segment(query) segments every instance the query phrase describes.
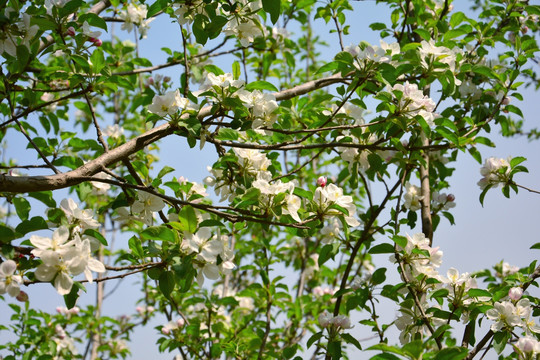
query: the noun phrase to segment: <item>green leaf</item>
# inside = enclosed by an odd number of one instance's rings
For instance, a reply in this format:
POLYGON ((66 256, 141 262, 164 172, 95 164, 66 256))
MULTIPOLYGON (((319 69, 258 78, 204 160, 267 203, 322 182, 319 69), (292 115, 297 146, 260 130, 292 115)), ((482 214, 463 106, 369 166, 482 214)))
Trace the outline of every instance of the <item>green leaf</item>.
POLYGON ((537 243, 531 246, 530 249, 540 249, 540 242, 538 243, 537 243))
MULTIPOLYGON (((86 21, 89 25, 108 31, 108 28, 106 22, 99 16, 97 14, 89 12, 81 15, 80 14, 79 21, 81 24, 85 22, 86 21)), ((94 52, 98 50, 97 48, 94 52)))
POLYGON ((400 358, 395 355, 388 353, 381 353, 370 358, 370 360, 401 360, 401 358, 400 358))
POLYGON ((135 236, 134 236, 129 239, 128 244, 129 247, 133 255, 137 257, 138 258, 143 258, 144 256, 144 251, 142 247, 141 241, 135 236))
POLYGON ((30 204, 25 198, 21 197, 16 197, 14 198, 13 199, 13 203, 15 207, 16 211, 17 214, 22 221, 27 220, 28 218, 31 207, 30 204))
POLYGON ((58 13, 60 17, 64 17, 77 11, 82 4, 83 4, 83 0, 73 0, 68 2, 58 9, 58 13))
POLYGON ((385 274, 387 269, 385 268, 378 268, 373 274, 370 281, 371 281, 373 285, 377 285, 382 283, 386 280, 386 276, 385 274))
POLYGON ((39 230, 48 229, 48 226, 46 222, 42 217, 37 216, 22 222, 15 228, 16 232, 21 234, 22 236, 25 235, 30 232, 39 230))
POLYGON ((191 206, 184 206, 179 213, 179 217, 180 221, 185 228, 186 228, 188 232, 193 233, 195 232, 198 226, 198 222, 197 217, 194 210, 191 206))
POLYGON ((340 359, 342 357, 341 342, 339 341, 331 341, 328 343, 327 352, 331 355, 331 359, 336 360, 340 359))
POLYGON ((334 256, 333 247, 332 245, 326 244, 321 250, 319 254, 318 263, 319 266, 321 266, 327 261, 334 256))
POLYGON ((64 299, 66 307, 69 309, 73 308, 76 304, 77 300, 79 296, 79 290, 81 290, 86 291, 85 287, 80 283, 75 281, 72 286, 70 293, 66 295, 64 295, 64 299))
POLYGON ((157 176, 157 178, 163 178, 163 176, 171 172, 175 171, 175 169, 171 167, 167 166, 164 166, 160 171, 157 176))
POLYGON ((431 40, 431 36, 430 32, 424 29, 415 29, 414 32, 418 34, 422 39, 427 41, 431 40))
POLYGON ((381 243, 383 244, 379 244, 371 248, 371 249, 367 252, 371 254, 375 254, 394 253, 395 252, 394 248, 395 247, 388 243, 381 243))
POLYGON ((264 11, 270 14, 270 18, 273 24, 276 24, 280 14, 280 9, 281 1, 279 0, 262 0, 263 7, 264 11))
POLYGON ((147 228, 141 232, 141 238, 148 240, 159 240, 173 242, 177 242, 177 234, 173 229, 168 228, 164 225, 160 226, 153 226, 147 228))
POLYGON ((175 285, 175 280, 174 273, 171 271, 163 271, 159 277, 158 284, 159 282, 159 287, 161 291, 165 297, 169 298, 171 293, 174 289, 175 285))
POLYGON ((511 337, 510 333, 506 331, 501 331, 503 332, 498 332, 494 334, 493 339, 493 347, 497 353, 497 354, 501 354, 511 337))
POLYGON ((320 339, 321 339, 323 335, 323 331, 322 331, 313 335, 308 339, 307 344, 307 348, 309 348, 316 342, 320 339))
POLYGON ((8 243, 12 240, 20 237, 19 234, 15 233, 12 228, 0 224, 0 241, 4 243, 8 243))
POLYGON ((206 219, 208 220, 203 220, 199 225, 199 227, 211 227, 216 226, 221 227, 225 227, 225 225, 221 222, 217 220, 211 219, 206 219))
POLYGON ((321 66, 316 72, 316 74, 319 74, 327 72, 333 72, 338 69, 339 65, 339 63, 335 61, 334 61, 321 66))
POLYGON ((473 288, 474 289, 469 289, 467 293, 469 297, 487 297, 491 298, 492 296, 492 295, 489 291, 481 289, 473 288))
POLYGON ((349 334, 347 333, 343 333, 341 336, 345 342, 346 342, 355 346, 357 349, 362 350, 362 348, 360 342, 355 338, 349 334))
POLYGON ((525 157, 515 157, 510 160, 510 167, 513 168, 519 164, 527 160, 525 157))
POLYGON ((459 140, 455 133, 454 133, 448 129, 447 128, 438 126, 438 127, 435 128, 435 131, 442 136, 454 144, 459 145, 459 140))
POLYGON ((154 16, 165 9, 168 5, 169 0, 156 0, 148 9, 147 16, 145 17, 150 18, 154 16))
POLYGON ((245 89, 249 91, 258 90, 266 90, 273 91, 277 92, 278 90, 274 85, 266 81, 255 81, 250 83, 245 86, 245 89))
POLYGON ((404 249, 407 246, 408 240, 406 237, 398 235, 396 235, 392 237, 392 240, 399 246, 404 249))
POLYGON ((422 340, 415 340, 413 341, 408 343, 403 346, 402 349, 404 352, 411 356, 412 359, 420 359, 423 351, 423 344, 422 340))
POLYGON ((232 65, 232 71, 233 77, 236 81, 237 80, 239 79, 241 74, 240 65, 238 61, 234 61, 232 65))
POLYGON ((465 348, 459 347, 450 347, 441 350, 435 355, 434 360, 460 360, 464 359, 467 355, 469 351, 465 348))
POLYGON ((99 231, 92 229, 89 229, 85 230, 84 234, 95 238, 96 239, 102 244, 105 246, 108 246, 107 240, 105 238, 99 231))
POLYGON ((104 51, 100 48, 96 48, 98 49, 95 49, 90 57, 90 62, 92 63, 93 69, 93 73, 95 74, 99 74, 104 67, 105 65, 105 60, 103 52, 104 51))

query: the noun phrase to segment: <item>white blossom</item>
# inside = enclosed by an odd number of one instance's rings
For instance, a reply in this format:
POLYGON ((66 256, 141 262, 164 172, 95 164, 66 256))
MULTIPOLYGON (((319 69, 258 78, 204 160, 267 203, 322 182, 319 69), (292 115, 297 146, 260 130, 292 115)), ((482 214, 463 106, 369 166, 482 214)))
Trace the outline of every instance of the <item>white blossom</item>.
POLYGON ((480 172, 483 177, 477 184, 483 190, 489 185, 496 186, 500 184, 506 184, 509 180, 509 174, 511 170, 509 162, 510 162, 511 158, 507 160, 500 158, 491 157, 485 160, 485 164, 481 167, 480 172))
POLYGON ((23 283, 21 275, 15 275, 17 268, 17 264, 12 260, 6 260, 0 264, 0 295, 7 293, 13 297, 17 297, 21 291, 19 286, 23 283))
POLYGON ((79 224, 83 229, 96 229, 101 225, 98 221, 94 219, 94 213, 90 210, 84 209, 80 209, 73 199, 68 198, 62 200, 60 204, 60 208, 64 211, 68 220, 73 223, 79 224))

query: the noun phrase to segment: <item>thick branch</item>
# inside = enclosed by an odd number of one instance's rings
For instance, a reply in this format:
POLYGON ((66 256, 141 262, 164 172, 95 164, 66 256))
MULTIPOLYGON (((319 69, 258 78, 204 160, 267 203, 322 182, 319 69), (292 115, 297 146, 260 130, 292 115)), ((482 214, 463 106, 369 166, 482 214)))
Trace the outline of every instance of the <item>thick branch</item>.
MULTIPOLYGON (((87 163, 78 169, 61 174, 46 176, 9 176, 5 174, 0 174, 0 192, 7 192, 20 193, 53 190, 74 186, 82 182, 79 178, 91 176, 102 171, 102 169, 115 164, 151 144, 173 133, 175 129, 174 125, 167 123, 150 130, 145 133, 106 153, 87 163)), ((285 100, 308 93, 314 90, 328 86, 332 84, 344 81, 344 78, 337 74, 322 79, 310 81, 301 85, 275 93, 276 101, 285 100)), ((198 118, 204 118, 212 115, 211 106, 205 106, 199 111, 198 118)), ((187 113, 182 118, 188 118, 187 113)))

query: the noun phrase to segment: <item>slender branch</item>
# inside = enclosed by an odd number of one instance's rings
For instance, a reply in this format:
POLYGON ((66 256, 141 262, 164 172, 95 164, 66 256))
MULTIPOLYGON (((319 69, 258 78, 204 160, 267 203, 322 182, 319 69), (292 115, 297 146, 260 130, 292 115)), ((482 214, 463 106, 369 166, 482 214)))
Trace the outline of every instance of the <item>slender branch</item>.
POLYGON ((11 118, 15 121, 19 128, 21 132, 27 139, 47 165, 57 174, 61 174, 61 172, 48 160, 46 156, 41 150, 39 147, 33 140, 29 135, 22 125, 16 118, 11 118))
POLYGON ((522 185, 516 184, 518 183, 513 182, 514 185, 518 187, 528 191, 532 193, 540 194, 540 191, 535 190, 524 186, 522 185))

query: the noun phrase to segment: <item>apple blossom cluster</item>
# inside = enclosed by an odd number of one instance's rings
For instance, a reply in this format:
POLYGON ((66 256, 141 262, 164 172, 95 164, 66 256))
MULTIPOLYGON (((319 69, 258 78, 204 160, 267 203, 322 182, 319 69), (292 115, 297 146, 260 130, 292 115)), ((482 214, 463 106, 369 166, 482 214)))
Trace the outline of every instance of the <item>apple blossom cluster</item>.
POLYGON ((480 172, 483 177, 477 184, 483 191, 488 185, 493 186, 497 186, 500 184, 506 184, 510 179, 510 163, 511 157, 507 160, 500 158, 491 157, 485 160, 485 164, 481 167, 480 172))
POLYGON ((530 335, 528 335, 519 338, 516 344, 517 349, 523 353, 525 359, 536 359, 540 352, 540 342, 534 337, 530 335))
POLYGON ((65 226, 61 226, 54 231, 51 238, 34 235, 30 237, 30 241, 35 247, 32 251, 32 255, 40 258, 42 262, 35 271, 35 275, 38 280, 47 282, 54 281, 54 286, 60 295, 65 295, 69 293, 73 285, 73 277, 83 272, 88 282, 93 282, 92 271, 100 273, 105 272, 105 266, 99 261, 91 257, 92 253, 90 239, 88 236, 82 236, 76 232, 70 235, 70 230, 65 226))
MULTIPOLYGON (((263 36, 263 29, 258 20, 257 12, 262 9, 262 2, 259 0, 238 0, 229 2, 232 11, 227 11, 220 6, 218 6, 222 14, 229 19, 222 32, 228 36, 234 36, 239 40, 242 46, 247 46, 254 41, 255 37, 263 36)), ((197 15, 206 15, 205 4, 202 0, 195 0, 188 3, 173 4, 175 9, 174 13, 176 18, 181 25, 193 22, 197 15)))
POLYGON ((159 116, 165 117, 167 115, 174 119, 178 114, 179 110, 181 112, 185 110, 188 111, 197 110, 197 105, 192 103, 189 99, 181 97, 181 96, 178 90, 173 91, 169 91, 163 95, 156 95, 153 97, 152 104, 148 106, 148 111, 149 111, 159 116))
MULTIPOLYGON (((399 340, 402 345, 409 343, 412 339, 416 338, 417 334, 423 335, 430 334, 428 326, 421 320, 422 314, 420 310, 411 302, 409 304, 402 304, 399 310, 399 314, 394 323, 400 332, 399 340)), ((435 317, 430 314, 427 314, 428 320, 436 327, 446 324, 446 320, 435 317)), ((428 302, 424 301, 420 303, 423 309, 429 308, 428 302)))
POLYGON ((330 217, 343 215, 346 223, 352 227, 360 226, 360 222, 355 218, 356 212, 356 206, 354 205, 352 197, 347 195, 343 195, 343 189, 333 184, 329 184, 324 187, 320 186, 316 188, 313 197, 313 203, 317 214, 321 219, 330 216, 330 217), (348 212, 345 214, 333 207, 334 204, 345 209, 348 212))
POLYGON ((247 47, 253 42, 256 37, 263 36, 262 27, 258 19, 257 12, 262 9, 262 4, 261 0, 237 0, 233 2, 235 7, 234 13, 223 12, 229 19, 223 31, 225 35, 235 36, 238 39, 242 46, 247 47))
POLYGON ((366 67, 372 63, 391 63, 393 55, 400 54, 400 47, 398 42, 389 44, 381 39, 380 42, 380 47, 375 45, 366 44, 362 44, 362 47, 358 46, 352 47, 346 47, 345 51, 356 57, 357 61, 354 65, 360 70, 366 67))
MULTIPOLYGON (((431 38, 429 42, 424 40, 421 42, 421 46, 417 49, 420 55, 422 65, 425 69, 429 69, 438 71, 431 66, 433 62, 439 62, 447 65, 452 72, 455 72, 456 68, 457 54, 461 55, 461 51, 457 48, 449 49, 443 46, 436 46, 434 40, 431 38)), ((457 85, 460 85, 459 80, 458 81, 457 85)))
POLYGON ((165 206, 165 202, 160 197, 144 191, 137 190, 137 200, 134 201, 130 209, 124 207, 115 209, 118 215, 114 220, 117 221, 126 222, 133 220, 141 221, 150 227, 153 223, 154 219, 154 213, 162 210, 165 206))
POLYGON ((245 105, 251 112, 253 119, 252 129, 257 129, 261 127, 270 127, 270 129, 277 119, 277 115, 276 111, 279 107, 273 94, 263 93, 259 90, 255 90, 251 92, 243 89, 236 91, 235 94, 245 105))
MULTIPOLYGON (((13 57, 17 57, 17 45, 24 45, 30 52, 30 42, 36 39, 36 35, 39 28, 37 25, 30 25, 32 17, 28 14, 22 12, 22 19, 18 22, 12 22, 17 25, 14 27, 3 27, 3 29, 9 30, 0 32, 0 55, 6 53, 13 57)), ((19 12, 12 8, 7 7, 4 12, 4 16, 8 19, 19 16, 19 12)))
MULTIPOLYGON (((239 173, 243 177, 271 181, 271 173, 267 170, 271 163, 265 154, 255 149, 233 148, 238 159, 239 173)), ((221 197, 220 201, 228 200, 232 201, 235 197, 238 189, 244 189, 243 185, 228 176, 229 174, 221 169, 216 169, 208 167, 209 172, 213 175, 207 177, 203 180, 206 185, 214 187, 214 190, 217 195, 221 197)))
POLYGON ((322 235, 321 242, 323 244, 332 244, 335 240, 339 238, 342 232, 342 225, 340 221, 336 218, 331 218, 321 230, 320 233, 322 235))
MULTIPOLYGON (((437 279, 439 276, 437 269, 441 266, 443 253, 438 247, 434 248, 429 245, 429 239, 422 233, 418 233, 411 236, 407 235, 407 243, 404 249, 398 246, 398 251, 402 252, 400 256, 400 261, 403 262, 406 275, 409 280, 413 282, 416 280, 417 276, 422 274, 428 277, 437 279)), ((397 263, 396 257, 392 254, 390 261, 397 263)))
POLYGON ((129 3, 126 10, 121 10, 119 13, 119 17, 124 21, 121 28, 122 30, 126 30, 128 32, 132 32, 134 28, 134 25, 138 27, 142 39, 146 38, 149 28, 149 24, 155 19, 146 19, 148 10, 145 4, 136 5, 138 4, 129 3))
POLYGON ((403 197, 404 203, 405 208, 411 211, 416 211, 421 209, 421 201, 423 200, 424 196, 421 195, 421 190, 418 186, 412 185, 408 182, 406 182, 405 187, 406 192, 403 197))
POLYGON ((452 208, 456 206, 455 200, 455 196, 452 194, 440 193, 436 191, 434 191, 431 196, 431 200, 432 202, 431 207, 432 211, 436 212, 442 210, 447 211, 452 208))
POLYGON ((233 262, 234 258, 233 250, 229 247, 228 236, 218 233, 213 235, 209 228, 204 227, 199 229, 196 233, 192 234, 188 232, 184 232, 184 238, 181 245, 182 250, 188 254, 197 254, 195 265, 198 274, 197 279, 198 284, 202 286, 205 277, 212 280, 219 279, 220 273, 225 274, 230 273, 235 267, 233 262))
POLYGON ((344 315, 340 315, 334 316, 329 313, 325 310, 323 313, 319 314, 318 319, 320 326, 324 328, 332 328, 337 330, 344 329, 350 329, 354 327, 351 323, 351 319, 344 315))
POLYGON ((408 81, 403 84, 396 84, 390 89, 389 89, 397 100, 398 111, 405 116, 409 118, 413 118, 417 115, 420 115, 426 122, 430 126, 434 126, 434 120, 440 116, 438 114, 433 112, 435 110, 436 106, 435 102, 429 97, 423 94, 416 84, 410 84, 408 81))
POLYGON ((298 212, 301 206, 301 201, 299 197, 293 194, 295 186, 293 182, 282 183, 279 179, 271 184, 270 184, 268 180, 260 178, 252 183, 252 187, 260 189, 259 206, 264 213, 269 213, 274 206, 283 205, 283 214, 291 216, 296 222, 301 222, 298 212), (284 200, 279 203, 275 201, 277 194, 286 194, 284 200))
MULTIPOLYGON (((436 289, 443 288, 449 290, 448 298, 448 302, 453 304, 455 306, 459 306, 463 305, 466 306, 476 301, 489 301, 490 297, 483 297, 473 298, 468 295, 468 290, 478 287, 476 279, 467 272, 460 274, 458 270, 454 268, 450 268, 447 272, 446 277, 441 275, 437 276, 440 283, 436 285, 436 289)), ((462 316, 462 320, 465 324, 469 318, 469 311, 463 311, 462 316)))
POLYGON ((179 319, 175 321, 171 321, 164 325, 161 329, 162 334, 167 335, 169 335, 180 329, 184 327, 185 323, 185 321, 183 318, 179 318, 179 319))
POLYGON ((516 292, 512 293, 512 288, 509 293, 508 300, 494 302, 494 308, 488 310, 486 313, 487 318, 495 322, 491 326, 492 332, 497 332, 508 329, 513 331, 515 327, 520 327, 527 335, 531 335, 531 333, 540 333, 540 326, 537 325, 532 317, 532 313, 533 309, 529 299, 520 297, 522 293, 516 292))

